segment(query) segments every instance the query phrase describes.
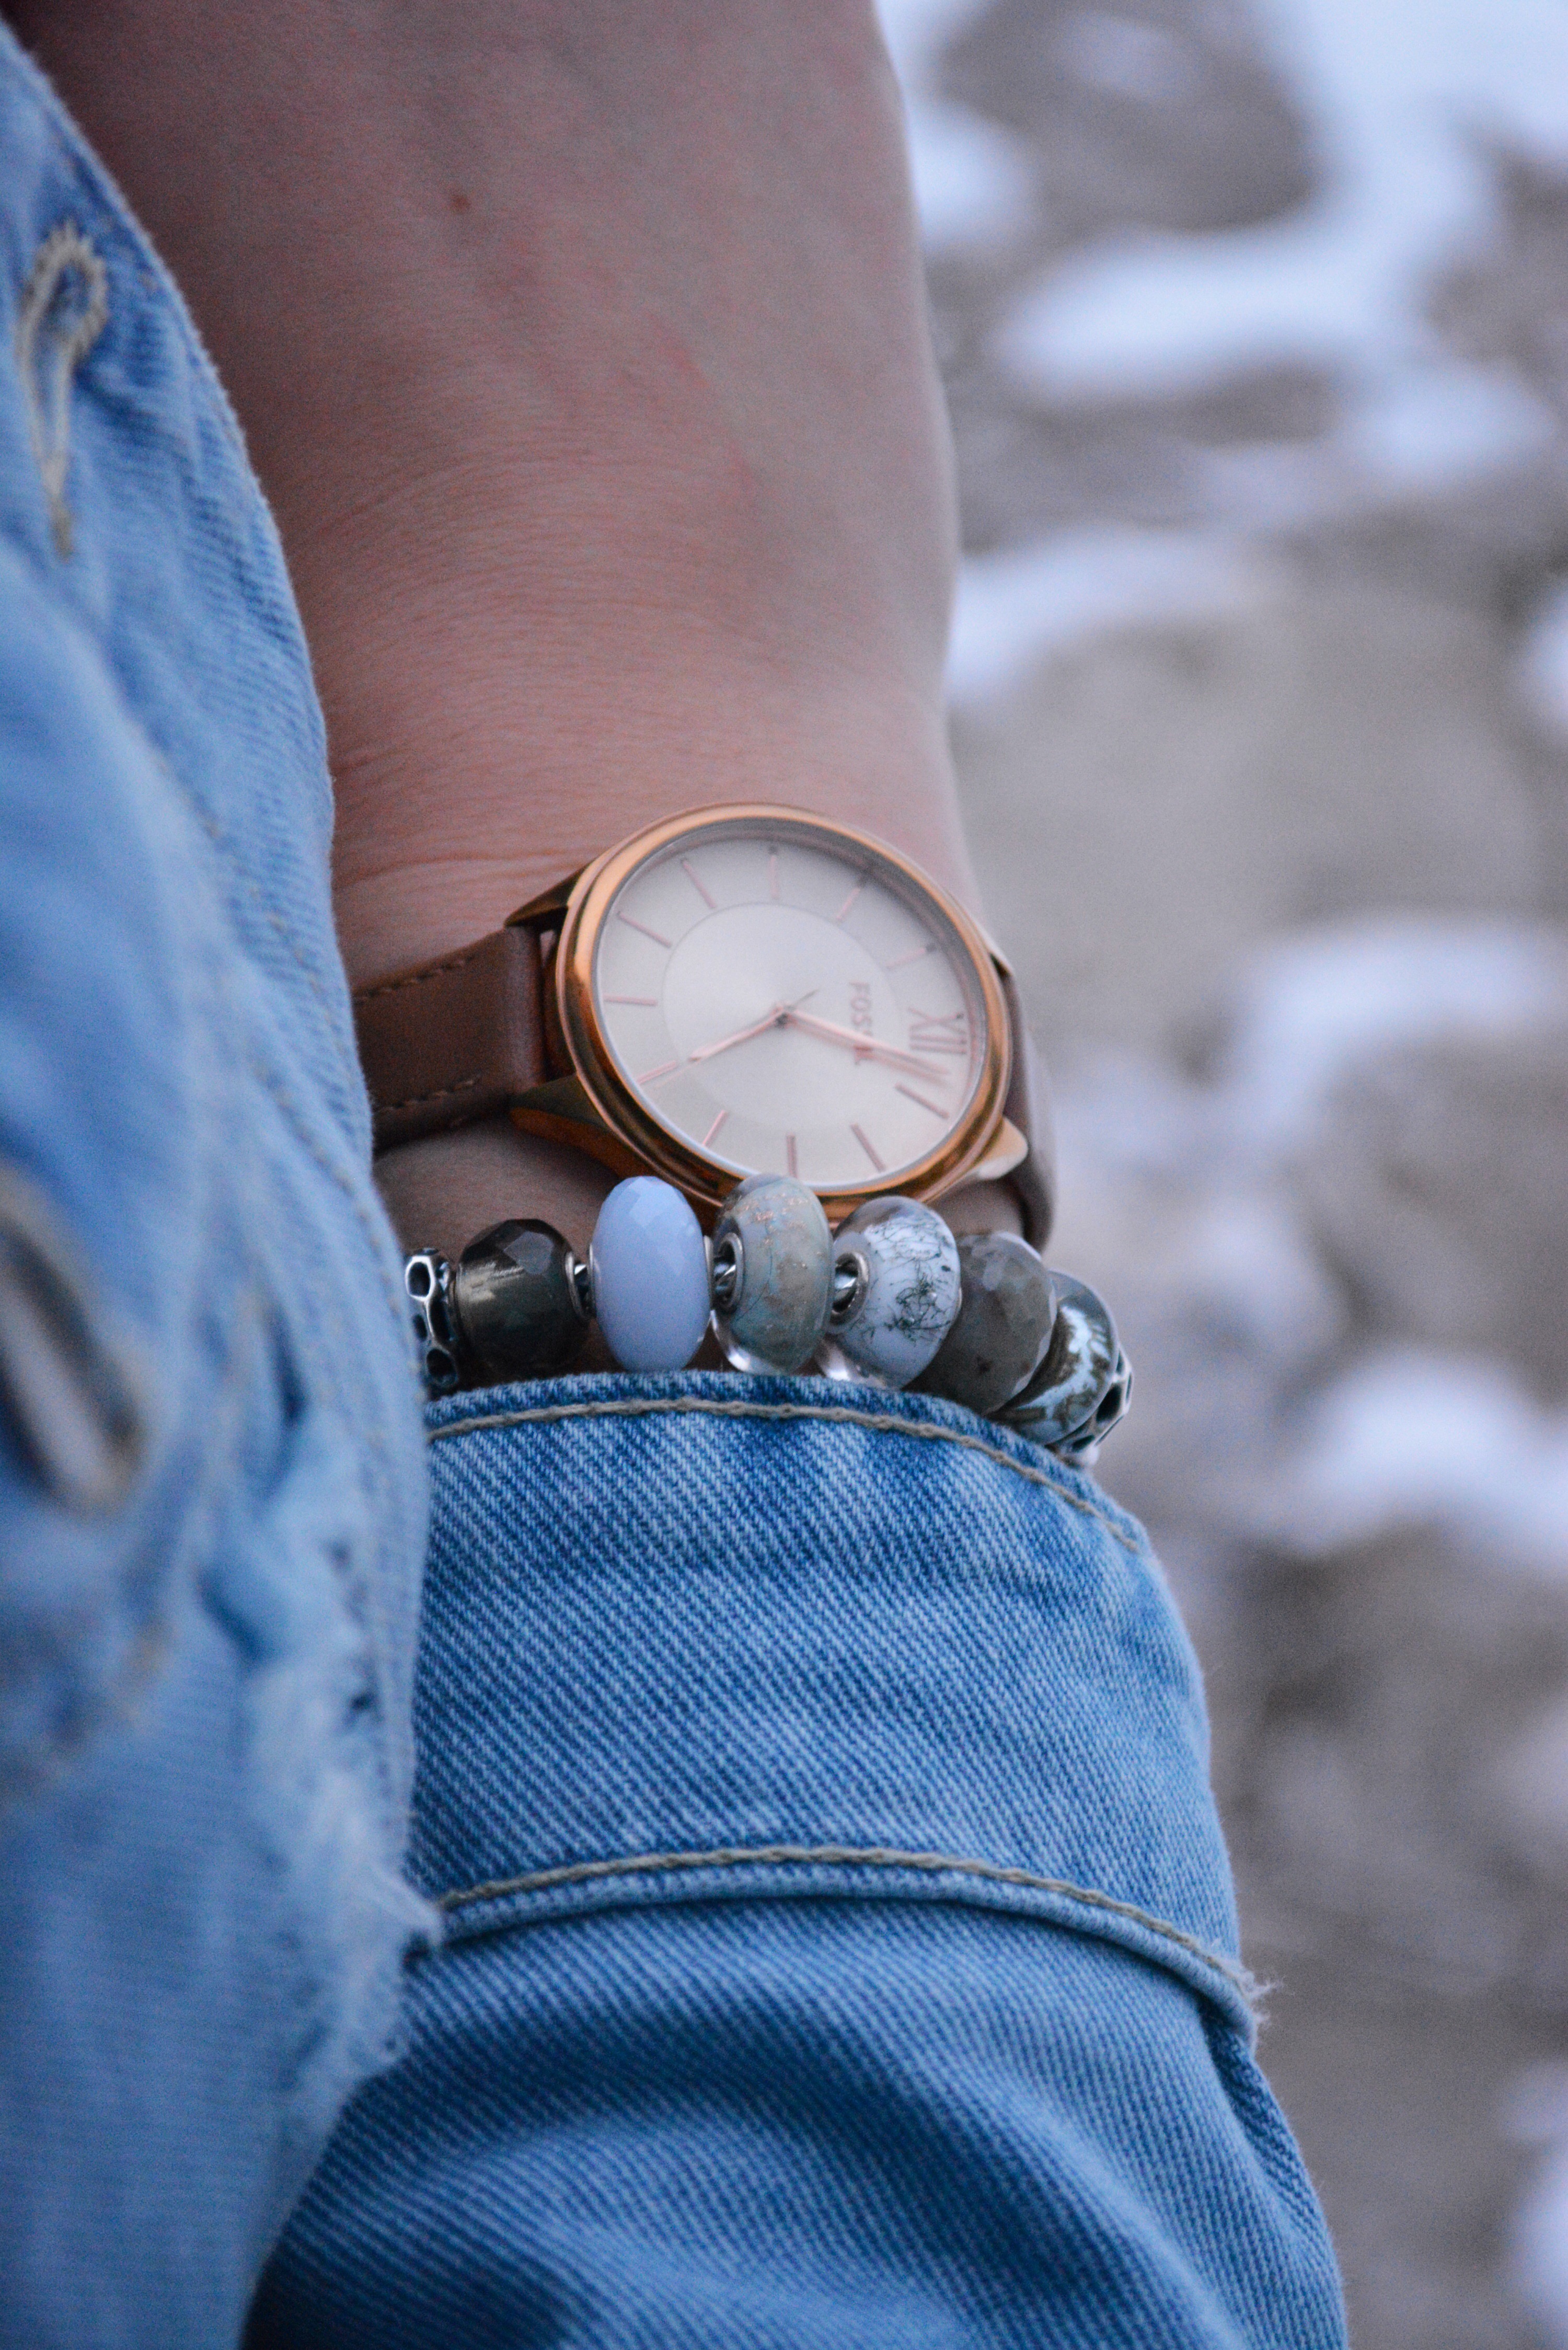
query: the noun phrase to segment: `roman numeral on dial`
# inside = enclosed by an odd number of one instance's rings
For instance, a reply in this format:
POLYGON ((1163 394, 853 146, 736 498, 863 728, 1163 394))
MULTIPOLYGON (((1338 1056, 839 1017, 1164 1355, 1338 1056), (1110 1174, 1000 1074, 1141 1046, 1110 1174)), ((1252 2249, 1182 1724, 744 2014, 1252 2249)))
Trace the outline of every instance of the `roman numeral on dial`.
POLYGON ((929 1015, 911 1009, 909 1042, 911 1052, 967 1056, 969 1046, 966 1014, 962 1010, 945 1015, 929 1015))

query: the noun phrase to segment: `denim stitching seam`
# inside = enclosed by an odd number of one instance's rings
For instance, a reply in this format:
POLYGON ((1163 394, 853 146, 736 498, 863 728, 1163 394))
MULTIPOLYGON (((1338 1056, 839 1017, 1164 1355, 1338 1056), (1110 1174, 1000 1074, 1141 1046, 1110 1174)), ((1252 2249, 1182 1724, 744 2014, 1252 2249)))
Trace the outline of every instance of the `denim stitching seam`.
POLYGON ((755 1847, 720 1847, 701 1852, 667 1852, 563 1865, 440 1895, 436 1906, 447 1914, 479 1903, 565 1886, 679 1871, 709 1872, 766 1866, 909 1870, 929 1875, 955 1874, 1064 1898, 1086 1908, 1129 1921, 1183 1950, 1220 1973, 1251 2007, 1260 1989, 1249 1972, 1166 1919, 1103 1892, 1015 1867, 971 1857, 888 1847, 777 1845, 755 1847))
POLYGON ((1100 1524, 1121 1545, 1137 1555, 1139 1544, 1103 1512, 1063 1488, 1050 1473, 1014 1460, 1010 1454, 964 1431, 846 1407, 680 1397, 666 1399, 624 1399, 539 1407, 473 1417, 429 1431, 430 1443, 469 1433, 576 1419, 646 1417, 660 1414, 705 1414, 721 1418, 822 1421, 862 1427, 873 1432, 904 1435, 919 1440, 946 1442, 971 1451, 1052 1493, 1061 1502, 1100 1524))

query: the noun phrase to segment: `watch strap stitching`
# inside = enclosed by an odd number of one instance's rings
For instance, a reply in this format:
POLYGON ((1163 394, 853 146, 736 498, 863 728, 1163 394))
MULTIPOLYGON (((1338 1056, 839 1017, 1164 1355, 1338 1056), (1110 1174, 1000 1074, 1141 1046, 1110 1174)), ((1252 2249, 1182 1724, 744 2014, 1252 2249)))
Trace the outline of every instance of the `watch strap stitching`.
POLYGON ((476 942, 462 952, 445 960, 356 991, 354 1000, 358 1003, 364 1003, 422 985, 429 982, 462 970, 471 963, 490 941, 489 937, 476 942))
POLYGON ((390 1112, 410 1109, 445 1099, 472 1089, 483 1082, 481 1075, 476 1073, 451 1085, 427 1093, 410 1096, 397 1101, 375 1100, 377 1111, 390 1112))

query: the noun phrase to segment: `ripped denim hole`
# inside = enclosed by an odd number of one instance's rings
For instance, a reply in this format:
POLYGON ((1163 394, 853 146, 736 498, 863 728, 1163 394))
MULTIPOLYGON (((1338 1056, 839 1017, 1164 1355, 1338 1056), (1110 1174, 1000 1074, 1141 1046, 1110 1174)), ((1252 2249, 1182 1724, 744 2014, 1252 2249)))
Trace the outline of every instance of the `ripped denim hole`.
POLYGON ((0 1411, 36 1479, 60 1506, 78 1515, 103 1515, 126 1499, 149 1449, 143 1379, 108 1328, 92 1294, 90 1273, 71 1248, 41 1193, 15 1170, 0 1167, 0 1411))
POLYGON ((27 411, 33 452, 43 483, 56 548, 63 558, 71 555, 74 522, 65 494, 69 457, 70 397, 75 372, 101 333, 109 314, 108 276, 102 258, 72 222, 57 225, 37 250, 20 304, 16 334, 16 355, 27 411))

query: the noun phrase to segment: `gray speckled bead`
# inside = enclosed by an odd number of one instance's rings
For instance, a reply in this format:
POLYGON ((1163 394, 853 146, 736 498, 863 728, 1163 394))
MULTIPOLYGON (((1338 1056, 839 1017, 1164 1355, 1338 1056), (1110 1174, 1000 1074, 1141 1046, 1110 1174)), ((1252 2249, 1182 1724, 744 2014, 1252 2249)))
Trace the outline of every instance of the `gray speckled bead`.
POLYGON ((1059 1271, 1052 1274, 1057 1292, 1057 1309, 1050 1344, 1032 1379, 998 1417, 1043 1447, 1058 1448, 1085 1430, 1115 1379, 1120 1350, 1114 1322, 1103 1300, 1087 1285, 1059 1271))
POLYGON ((575 1256, 562 1235, 545 1222, 510 1219, 489 1229, 468 1244, 452 1274, 452 1300, 463 1338, 483 1379, 495 1383, 564 1369, 575 1358, 586 1336, 587 1324, 575 1295, 575 1256))
POLYGON ((835 1274, 853 1275, 846 1299, 836 1305, 816 1360, 829 1378, 865 1380, 896 1389, 905 1387, 930 1363, 958 1315, 961 1294, 959 1250, 950 1228, 930 1210, 906 1199, 884 1195, 865 1203, 839 1228, 835 1245, 835 1274))
POLYGON ((957 1243, 962 1294, 960 1315, 930 1363, 911 1384, 919 1391, 940 1395, 982 1415, 994 1413, 1024 1387, 1039 1363, 1052 1332, 1056 1301, 1052 1277, 1037 1252, 1021 1237, 1004 1231, 960 1235, 957 1243))
POLYGON ((803 1368, 823 1338, 832 1297, 833 1238, 821 1201, 811 1189, 786 1176, 755 1175, 743 1181, 726 1201, 713 1235, 715 1278, 714 1331, 730 1364, 741 1371, 793 1373, 803 1368))

